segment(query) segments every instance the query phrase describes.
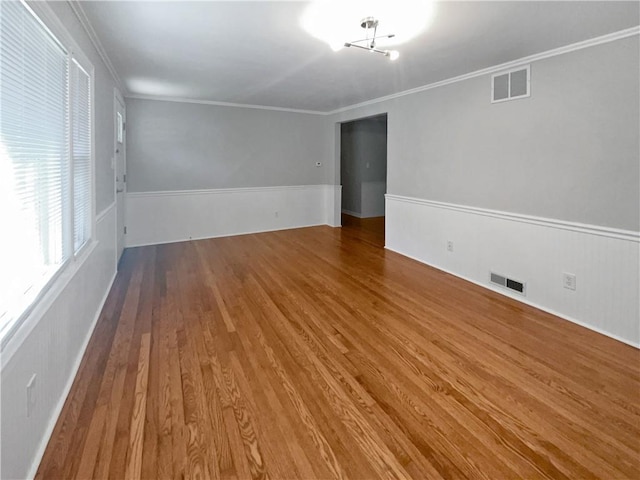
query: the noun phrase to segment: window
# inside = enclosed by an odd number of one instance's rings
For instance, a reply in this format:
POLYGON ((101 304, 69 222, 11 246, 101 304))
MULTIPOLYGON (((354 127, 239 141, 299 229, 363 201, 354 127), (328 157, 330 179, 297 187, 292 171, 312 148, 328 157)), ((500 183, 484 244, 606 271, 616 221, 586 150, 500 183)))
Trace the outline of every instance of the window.
POLYGON ((530 96, 530 66, 526 66, 492 75, 492 103, 496 103, 513 99, 526 97, 530 96))
POLYGON ((117 142, 121 144, 123 143, 123 138, 124 126, 122 114, 119 112, 117 112, 117 142))
POLYGON ((74 57, 71 66, 72 143, 73 208, 74 240, 74 251, 76 254, 89 239, 91 234, 91 208, 92 204, 91 193, 91 108, 90 100, 91 94, 91 78, 74 57))
POLYGON ((5 339, 8 333, 16 329, 20 319, 61 269, 78 254, 91 238, 92 222, 92 77, 88 62, 80 59, 79 54, 64 46, 23 2, 0 2, 0 223, 3 231, 0 241, 0 338, 5 339))

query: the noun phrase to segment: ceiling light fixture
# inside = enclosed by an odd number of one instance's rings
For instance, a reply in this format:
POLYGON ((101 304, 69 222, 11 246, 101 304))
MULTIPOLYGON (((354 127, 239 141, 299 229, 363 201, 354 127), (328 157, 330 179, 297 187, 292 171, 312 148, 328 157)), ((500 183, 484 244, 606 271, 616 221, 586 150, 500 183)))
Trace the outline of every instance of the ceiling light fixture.
POLYGON ((352 47, 367 50, 373 53, 379 53, 395 61, 399 56, 399 52, 395 50, 392 51, 388 50, 381 50, 376 48, 377 44, 376 41, 380 39, 386 39, 395 37, 395 34, 377 35, 377 29, 380 21, 373 17, 366 17, 361 20, 360 26, 366 31, 366 38, 344 43, 344 47, 352 47))
MULTIPOLYGON (((343 49, 347 40, 362 37, 362 22, 370 17, 379 22, 379 28, 384 29, 385 33, 394 32, 395 36, 378 36, 376 33, 375 48, 384 51, 410 41, 426 30, 434 19, 436 10, 436 0, 311 0, 300 19, 300 24, 302 28, 314 37, 324 42, 335 51, 343 49)), ((348 42, 355 45, 365 46, 366 42, 348 42)), ((389 58, 397 56, 390 50, 389 58)))

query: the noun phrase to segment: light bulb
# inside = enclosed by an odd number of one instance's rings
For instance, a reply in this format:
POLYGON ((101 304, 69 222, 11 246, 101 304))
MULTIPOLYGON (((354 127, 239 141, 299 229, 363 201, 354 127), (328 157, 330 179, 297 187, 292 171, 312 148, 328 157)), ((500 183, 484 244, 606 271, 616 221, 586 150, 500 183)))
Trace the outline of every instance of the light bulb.
POLYGON ((389 52, 389 57, 391 61, 395 60, 399 57, 399 53, 397 50, 393 50, 389 52))

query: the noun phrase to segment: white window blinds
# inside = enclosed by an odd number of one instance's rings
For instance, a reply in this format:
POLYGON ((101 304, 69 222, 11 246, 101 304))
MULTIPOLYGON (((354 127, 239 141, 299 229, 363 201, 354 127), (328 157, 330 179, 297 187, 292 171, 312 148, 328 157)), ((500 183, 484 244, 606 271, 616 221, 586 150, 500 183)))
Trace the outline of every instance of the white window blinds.
POLYGON ((62 267, 91 237, 92 196, 91 187, 91 78, 86 72, 27 6, 19 1, 0 1, 0 223, 3 232, 0 238, 0 340, 16 328, 19 319, 62 267))
POLYGON ((74 251, 77 252, 89 240, 91 224, 91 132, 90 77, 74 58, 71 67, 72 96, 71 100, 72 110, 72 133, 73 191, 74 231, 74 251))

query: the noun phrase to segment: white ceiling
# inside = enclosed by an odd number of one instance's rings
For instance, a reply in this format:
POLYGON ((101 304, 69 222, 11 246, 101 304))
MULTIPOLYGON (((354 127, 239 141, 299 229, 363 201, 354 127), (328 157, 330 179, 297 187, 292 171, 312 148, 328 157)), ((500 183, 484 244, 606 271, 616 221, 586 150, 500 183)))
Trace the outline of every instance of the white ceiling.
POLYGON ((384 57, 353 49, 334 51, 302 30, 301 19, 308 2, 236 1, 189 2, 185 1, 82 1, 82 6, 129 94, 146 95, 319 111, 325 112, 410 89, 562 46, 635 26, 640 23, 640 6, 638 2, 587 1, 551 2, 500 1, 438 2, 431 26, 411 42, 398 46, 401 56, 395 63, 384 57))

